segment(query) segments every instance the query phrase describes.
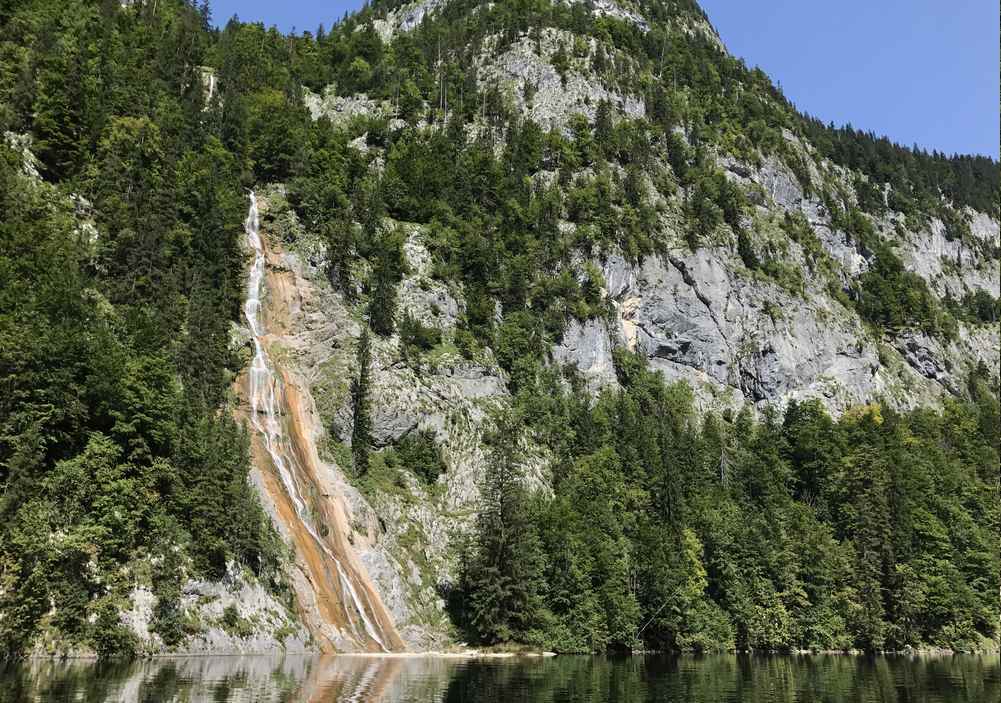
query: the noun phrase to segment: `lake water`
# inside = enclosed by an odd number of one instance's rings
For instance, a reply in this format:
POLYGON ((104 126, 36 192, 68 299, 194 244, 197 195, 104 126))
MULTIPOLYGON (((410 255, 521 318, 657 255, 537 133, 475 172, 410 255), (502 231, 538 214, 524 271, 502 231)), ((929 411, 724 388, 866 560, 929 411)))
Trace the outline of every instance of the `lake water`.
POLYGON ((0 665, 0 701, 7 703, 34 701, 81 701, 87 703, 191 703, 329 701, 371 702, 582 703, 640 702, 685 703, 998 703, 1001 699, 1001 663, 998 656, 886 657, 829 656, 579 657, 468 660, 421 657, 210 657, 145 661, 130 664, 37 661, 0 665))

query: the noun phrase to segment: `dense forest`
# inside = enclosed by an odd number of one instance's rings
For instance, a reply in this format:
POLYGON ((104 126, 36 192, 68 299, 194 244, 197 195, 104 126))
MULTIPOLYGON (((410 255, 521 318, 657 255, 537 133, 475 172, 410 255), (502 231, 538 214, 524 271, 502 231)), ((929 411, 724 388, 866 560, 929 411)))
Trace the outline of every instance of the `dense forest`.
POLYGON ((245 433, 226 412, 230 384, 240 364, 229 346, 230 323, 238 318, 244 292, 239 236, 246 207, 243 185, 254 182, 243 147, 232 140, 248 119, 205 110, 199 69, 213 40, 205 15, 179 2, 162 2, 122 12, 119 2, 60 2, 4 2, 0 11, 0 128, 32 134, 43 181, 22 172, 22 154, 9 139, 0 148, 0 523, 0 652, 21 652, 40 631, 55 630, 74 643, 106 654, 128 653, 134 646, 119 617, 138 573, 149 579, 158 598, 154 626, 168 644, 182 640, 185 625, 177 609, 184 578, 223 576, 234 561, 279 584, 281 546, 247 481, 248 451, 245 433))
POLYGON ((693 409, 690 389, 685 384, 667 385, 638 358, 624 353, 617 358, 622 391, 604 393, 595 401, 541 373, 537 392, 522 392, 511 415, 500 418, 472 547, 451 602, 456 617, 476 639, 487 642, 526 641, 565 651, 644 648, 711 650, 729 648, 787 651, 791 649, 896 649, 924 644, 966 648, 998 633, 999 430, 997 389, 971 378, 972 403, 949 402, 943 411, 923 410, 901 415, 875 403, 832 420, 817 401, 796 404, 755 421, 749 412, 702 416, 693 409), (555 455, 551 495, 524 488, 525 452, 507 440, 521 423, 531 428, 555 455))
MULTIPOLYGON (((875 403, 833 421, 816 403, 793 404, 782 414, 701 415, 684 385, 669 385, 629 353, 616 356, 621 390, 590 397, 573 373, 552 367, 547 354, 569 322, 607 316, 599 271, 574 268, 582 253, 623 252, 631 261, 666 253, 669 244, 652 191, 680 199, 685 246, 713 247, 721 227, 733 232, 745 267, 780 279, 785 270, 755 245, 747 195, 725 177, 712 156, 721 149, 751 161, 776 154, 824 201, 840 228, 877 262, 853 288, 830 281, 840 299, 880 330, 918 327, 949 339, 958 323, 996 324, 999 301, 984 295, 942 304, 876 235, 869 218, 889 206, 917 222, 947 218, 957 237, 969 236, 960 205, 998 215, 999 167, 992 159, 928 154, 800 115, 763 74, 722 53, 708 37, 679 31, 672 20, 702 13, 688 0, 641 2, 652 29, 590 14, 583 3, 453 1, 413 31, 385 44, 367 22, 402 3, 377 2, 328 29, 294 36, 236 21, 214 30, 207 6, 181 0, 137 1, 123 9, 119 0, 0 0, 0 132, 0 259, 0 651, 17 654, 48 629, 105 654, 129 653, 134 644, 117 616, 139 571, 159 597, 154 627, 171 644, 186 634, 177 606, 182 580, 247 567, 281 592, 283 548, 247 482, 249 441, 233 417, 233 383, 243 362, 230 341, 246 289, 240 238, 248 188, 260 183, 287 182, 289 202, 307 228, 323 236, 329 281, 365 316, 373 336, 400 335, 409 364, 440 341, 413 319, 395 314, 396 287, 406 268, 397 221, 426 224, 436 277, 462 287, 466 308, 453 342, 469 359, 491 353, 508 377, 513 407, 498 415, 482 508, 447 600, 460 634, 484 643, 525 642, 572 652, 633 648, 881 649, 926 644, 972 648, 999 634, 999 383, 982 368, 945 407, 902 414, 875 403), (607 102, 563 131, 545 131, 519 114, 499 91, 479 89, 474 60, 492 34, 492 52, 548 26, 595 38, 600 50, 555 60, 586 60, 595 75, 645 99, 646 119, 625 119, 607 102), (346 126, 309 118, 301 90, 328 86, 389 101, 400 118, 361 117, 346 126), (854 202, 829 183, 815 183, 782 129, 813 143, 817 154, 858 173, 854 202), (544 447, 553 458, 548 489, 531 491, 524 480, 527 446, 544 447), (18 134, 29 135, 40 178, 26 171, 18 134), (891 185, 889 203, 870 195, 883 182, 891 185), (350 146, 363 134, 371 154, 350 146)), ((368 331, 353 384, 355 476, 363 477, 377 458, 366 428, 368 331)), ((428 441, 412 438, 390 452, 431 483, 443 469, 428 441)), ((782 225, 791 238, 819 249, 809 226, 791 215, 782 225)))

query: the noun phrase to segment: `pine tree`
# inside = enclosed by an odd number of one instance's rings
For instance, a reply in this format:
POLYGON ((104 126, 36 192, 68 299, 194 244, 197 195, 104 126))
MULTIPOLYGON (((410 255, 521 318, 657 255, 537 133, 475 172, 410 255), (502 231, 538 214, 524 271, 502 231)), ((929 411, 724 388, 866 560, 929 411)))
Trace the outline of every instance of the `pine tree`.
POLYGON ((355 470, 358 474, 363 475, 368 471, 368 455, 371 444, 370 389, 370 375, 371 355, 369 330, 365 327, 359 339, 356 358, 358 369, 358 374, 351 384, 351 392, 353 416, 352 448, 355 470))
POLYGON ((882 445, 884 420, 879 405, 854 410, 841 420, 851 439, 853 449, 844 460, 844 488, 847 499, 842 507, 846 518, 845 523, 855 548, 854 583, 857 601, 854 617, 855 636, 859 645, 869 651, 881 650, 886 642, 887 626, 885 607, 889 566, 893 562, 890 493, 891 487, 886 448, 882 445))
POLYGON ((375 265, 374 280, 369 307, 369 321, 373 331, 384 338, 393 333, 395 324, 396 300, 396 282, 389 267, 384 262, 380 261, 375 265))
POLYGON ((524 484, 523 455, 519 439, 519 423, 514 413, 506 412, 499 416, 494 433, 490 436, 491 454, 481 490, 481 509, 476 522, 475 552, 470 565, 470 605, 472 625, 481 640, 490 644, 529 639, 531 630, 538 625, 542 607, 543 570, 544 562, 540 543, 530 509, 528 492, 524 484))
POLYGON ((406 264, 403 252, 403 245, 406 235, 400 227, 389 230, 380 232, 373 242, 376 259, 372 275, 371 290, 369 305, 369 323, 373 331, 380 336, 385 337, 393 334, 395 327, 397 286, 406 269, 406 264))

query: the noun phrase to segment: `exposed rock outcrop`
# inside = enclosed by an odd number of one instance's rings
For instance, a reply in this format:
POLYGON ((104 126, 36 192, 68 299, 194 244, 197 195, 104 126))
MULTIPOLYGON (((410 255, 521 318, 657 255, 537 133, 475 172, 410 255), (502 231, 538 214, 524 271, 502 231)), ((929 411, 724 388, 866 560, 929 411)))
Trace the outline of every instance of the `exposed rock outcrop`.
MULTIPOLYGON (((481 54, 479 80, 482 86, 497 86, 512 102, 518 111, 545 128, 566 129, 570 117, 580 113, 593 121, 599 103, 606 100, 630 117, 642 117, 645 113, 645 105, 641 97, 620 93, 591 78, 588 58, 577 59, 563 77, 552 64, 552 57, 562 47, 573 46, 575 38, 570 33, 550 28, 541 30, 538 44, 528 37, 520 39, 500 54, 495 53, 499 37, 494 37, 481 54)), ((595 39, 585 42, 589 56, 598 48, 595 39)))
MULTIPOLYGON (((615 349, 638 351, 668 379, 689 382, 701 409, 782 407, 793 400, 818 399, 836 416, 854 406, 880 400, 901 409, 934 404, 962 391, 969 372, 982 362, 996 376, 1001 370, 999 325, 960 323, 948 341, 913 328, 880 330, 862 318, 852 300, 875 255, 839 228, 815 186, 826 184, 849 204, 856 204, 856 175, 818 157, 813 147, 785 131, 783 150, 803 162, 795 172, 776 154, 750 159, 714 152, 709 155, 730 182, 738 185, 749 201, 741 228, 753 247, 775 265, 768 269, 745 262, 734 226, 722 225, 694 250, 683 237, 684 196, 676 179, 663 194, 647 183, 658 214, 658 253, 633 261, 616 252, 580 254, 574 265, 600 269, 607 315, 570 321, 560 338, 551 340, 550 363, 576 367, 593 393, 616 386, 615 349), (800 239, 782 229, 787 213, 806 226, 800 239)), ((461 355, 454 336, 467 308, 461 284, 435 279, 424 226, 392 222, 405 229, 408 270, 397 290, 397 311, 440 333, 440 344, 411 359, 397 336, 374 340, 372 364, 372 438, 377 450, 389 450, 414 432, 429 432, 440 450, 447 470, 430 486, 406 470, 388 469, 376 489, 347 470, 352 421, 348 382, 355 374, 355 344, 361 328, 359 308, 331 287, 324 270, 324 246, 283 210, 277 189, 272 223, 284 244, 270 262, 287 283, 281 302, 284 328, 271 344, 304 393, 325 486, 343 499, 351 544, 409 648, 439 647, 450 636, 443 598, 455 576, 454 545, 473 517, 487 453, 483 437, 493 409, 509 403, 508 381, 488 348, 461 355)), ((476 61, 478 87, 499 89, 511 110, 548 128, 566 132, 574 114, 594 121, 599 103, 609 101, 618 120, 645 116, 645 99, 592 71, 591 58, 600 50, 617 59, 614 47, 547 27, 532 35, 487 37, 476 61)), ((922 225, 892 211, 869 222, 909 270, 924 278, 936 300, 959 299, 980 289, 997 299, 1001 285, 998 220, 982 213, 964 212, 969 232, 957 238, 939 218, 922 225)), ((343 125, 356 115, 391 115, 391 106, 360 95, 345 98, 333 90, 305 96, 311 114, 343 125)), ((384 42, 413 29, 444 6, 443 0, 408 3, 374 21, 384 42)), ((647 21, 633 3, 600 0, 589 5, 597 13, 647 29, 647 21)), ((684 32, 703 35, 724 50, 714 29, 696 17, 684 17, 684 32)), ((352 145, 370 156, 374 173, 384 166, 384 153, 358 139, 352 145)), ((545 485, 545 456, 535 460, 540 484, 545 485)), ((537 183, 551 183, 557 176, 552 170, 537 175, 537 183)), ((487 123, 474 120, 466 134, 481 134, 487 123)), ((673 172, 666 163, 655 163, 649 171, 673 172)))
MULTIPOLYGON (((183 585, 180 606, 189 624, 187 628, 193 632, 182 645, 184 654, 257 654, 281 651, 300 653, 314 650, 311 637, 293 613, 259 582, 232 567, 222 581, 189 581, 183 585)), ((137 587, 131 593, 131 609, 123 613, 123 620, 136 637, 141 652, 160 653, 170 650, 159 635, 151 630, 156 602, 156 596, 147 588, 137 587)))

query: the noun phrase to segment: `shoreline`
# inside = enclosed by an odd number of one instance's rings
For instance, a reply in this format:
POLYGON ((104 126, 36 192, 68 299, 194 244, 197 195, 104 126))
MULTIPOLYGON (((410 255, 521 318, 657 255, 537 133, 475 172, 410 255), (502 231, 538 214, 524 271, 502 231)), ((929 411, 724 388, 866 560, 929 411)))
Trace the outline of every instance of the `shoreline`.
MULTIPOLYGON (((740 657, 823 657, 839 656, 848 657, 903 657, 926 658, 960 656, 1001 656, 1001 647, 976 651, 960 651, 938 648, 917 648, 869 653, 859 650, 842 651, 838 650, 796 650, 787 652, 771 651, 683 652, 638 651, 626 654, 560 653, 550 651, 498 652, 481 650, 405 652, 359 652, 325 653, 317 651, 288 652, 284 651, 256 652, 192 652, 162 653, 142 655, 129 659, 109 659, 103 661, 130 662, 165 660, 220 658, 262 658, 295 657, 324 659, 332 658, 403 659, 453 659, 457 660, 494 659, 548 659, 558 657, 701 657, 725 655, 740 657)), ((63 655, 49 655, 33 654, 22 658, 0 659, 0 663, 21 661, 42 662, 95 662, 102 661, 97 655, 87 654, 63 655)))

